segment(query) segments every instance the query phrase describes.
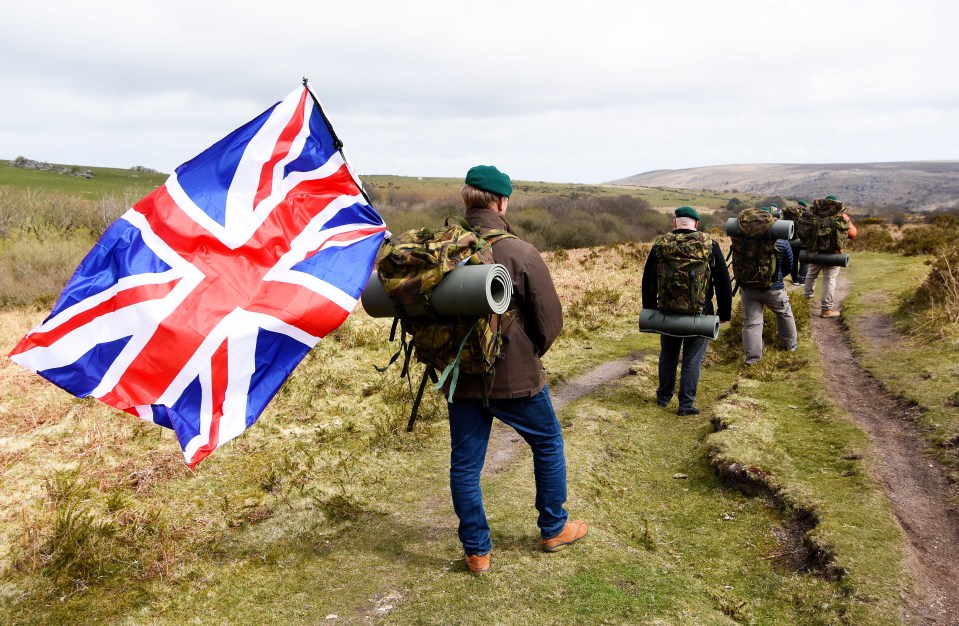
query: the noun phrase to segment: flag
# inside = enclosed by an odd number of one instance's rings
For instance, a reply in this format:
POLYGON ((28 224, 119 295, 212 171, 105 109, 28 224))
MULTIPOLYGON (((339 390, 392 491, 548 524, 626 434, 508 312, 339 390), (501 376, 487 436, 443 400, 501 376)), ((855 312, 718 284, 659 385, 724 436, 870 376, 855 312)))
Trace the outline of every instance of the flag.
POLYGON ((177 169, 162 186, 146 196, 110 226, 76 270, 46 320, 25 336, 9 354, 10 358, 78 397, 93 396, 112 406, 175 431, 190 469, 217 448, 252 425, 301 359, 323 337, 347 319, 366 283, 386 228, 370 204, 317 100, 304 80, 304 86, 177 169))

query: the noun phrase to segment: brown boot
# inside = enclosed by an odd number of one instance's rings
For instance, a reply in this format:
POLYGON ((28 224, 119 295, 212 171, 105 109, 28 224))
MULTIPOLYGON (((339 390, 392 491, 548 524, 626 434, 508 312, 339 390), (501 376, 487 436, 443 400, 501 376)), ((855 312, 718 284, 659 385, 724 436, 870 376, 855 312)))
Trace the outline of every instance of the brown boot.
POLYGON ((566 523, 562 531, 551 539, 542 539, 542 549, 546 552, 557 552, 569 545, 584 538, 588 533, 588 526, 584 521, 576 520, 575 521, 566 523))
POLYGON ((488 573, 490 565, 491 556, 491 552, 484 555, 468 555, 464 557, 469 570, 472 575, 477 576, 488 573))
POLYGON ((832 309, 822 309, 821 316, 825 318, 835 318, 840 316, 840 312, 836 310, 832 309))

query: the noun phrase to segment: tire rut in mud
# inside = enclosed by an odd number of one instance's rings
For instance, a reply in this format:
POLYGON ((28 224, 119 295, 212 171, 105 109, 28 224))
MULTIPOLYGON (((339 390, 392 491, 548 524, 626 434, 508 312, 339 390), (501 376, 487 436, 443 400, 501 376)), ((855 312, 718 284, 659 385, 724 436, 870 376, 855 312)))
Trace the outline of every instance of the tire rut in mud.
MULTIPOLYGON (((859 367, 845 331, 837 320, 822 318, 815 314, 811 317, 813 338, 823 358, 826 383, 829 395, 871 438, 875 460, 872 475, 882 486, 907 540, 908 555, 907 565, 914 580, 913 592, 905 599, 907 621, 922 626, 959 625, 959 514, 950 502, 957 490, 947 479, 947 471, 928 453, 929 445, 915 422, 917 408, 894 397, 875 379, 859 367)), ((840 304, 848 291, 848 279, 841 273, 836 298, 840 304)))

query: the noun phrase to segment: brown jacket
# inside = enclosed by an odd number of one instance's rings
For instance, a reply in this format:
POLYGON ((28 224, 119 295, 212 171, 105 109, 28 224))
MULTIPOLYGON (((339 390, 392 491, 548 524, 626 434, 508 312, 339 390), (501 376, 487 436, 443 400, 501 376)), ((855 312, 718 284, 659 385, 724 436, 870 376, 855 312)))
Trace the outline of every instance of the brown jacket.
MULTIPOLYGON (((559 334, 563 325, 562 307, 548 268, 535 247, 521 239, 509 238, 497 241, 493 246, 494 261, 505 266, 511 277, 514 289, 510 307, 517 312, 517 316, 504 332, 503 357, 496 362, 489 398, 501 399, 525 397, 539 393, 546 386, 545 373, 540 357, 547 351, 559 334)), ((468 209, 465 215, 467 221, 482 232, 491 229, 513 231, 504 216, 488 209, 468 209)), ((454 399, 471 398, 483 398, 489 379, 482 376, 461 374, 455 390, 454 399)))

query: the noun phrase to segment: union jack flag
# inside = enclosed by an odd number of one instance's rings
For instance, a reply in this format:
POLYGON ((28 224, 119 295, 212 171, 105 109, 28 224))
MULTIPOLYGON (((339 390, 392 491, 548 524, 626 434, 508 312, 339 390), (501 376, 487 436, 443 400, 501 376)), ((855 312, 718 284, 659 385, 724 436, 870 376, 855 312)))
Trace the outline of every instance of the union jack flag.
POLYGON ((253 424, 301 359, 324 336, 346 320, 371 273, 373 261, 386 227, 370 204, 314 94, 304 80, 304 86, 177 169, 166 182, 112 224, 77 269, 47 319, 23 338, 9 355, 15 361, 78 397, 93 396, 112 406, 174 430, 191 469, 215 449, 253 424))

